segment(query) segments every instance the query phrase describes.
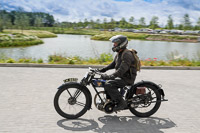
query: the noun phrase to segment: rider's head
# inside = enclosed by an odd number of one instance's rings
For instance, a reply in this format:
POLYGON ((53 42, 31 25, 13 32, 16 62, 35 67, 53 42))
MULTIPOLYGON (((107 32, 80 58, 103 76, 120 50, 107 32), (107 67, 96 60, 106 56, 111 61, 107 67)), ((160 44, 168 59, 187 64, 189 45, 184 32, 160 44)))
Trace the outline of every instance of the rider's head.
POLYGON ((113 47, 112 48, 113 52, 118 52, 122 49, 125 49, 127 47, 128 41, 126 36, 120 35, 116 35, 112 37, 109 39, 113 44, 113 47))

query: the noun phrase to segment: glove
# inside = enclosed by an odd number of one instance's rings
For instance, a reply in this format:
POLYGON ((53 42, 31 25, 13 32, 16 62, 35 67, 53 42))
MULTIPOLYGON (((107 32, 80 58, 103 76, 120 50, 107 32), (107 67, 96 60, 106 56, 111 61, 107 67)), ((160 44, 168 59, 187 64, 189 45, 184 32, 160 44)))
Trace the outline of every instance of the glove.
POLYGON ((107 80, 111 80, 115 79, 115 76, 113 75, 102 74, 101 77, 102 79, 107 80))
POLYGON ((98 71, 103 73, 107 71, 106 70, 105 68, 100 68, 96 70, 98 70, 98 71))

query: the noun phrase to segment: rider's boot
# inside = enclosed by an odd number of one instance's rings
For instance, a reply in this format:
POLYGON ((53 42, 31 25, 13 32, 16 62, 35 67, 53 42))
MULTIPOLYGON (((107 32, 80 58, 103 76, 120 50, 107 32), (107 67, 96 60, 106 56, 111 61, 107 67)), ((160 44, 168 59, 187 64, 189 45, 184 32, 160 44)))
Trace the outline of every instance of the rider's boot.
POLYGON ((126 101, 122 98, 119 99, 121 100, 117 100, 118 102, 117 106, 116 107, 115 106, 113 110, 116 111, 122 110, 127 107, 127 105, 126 101))

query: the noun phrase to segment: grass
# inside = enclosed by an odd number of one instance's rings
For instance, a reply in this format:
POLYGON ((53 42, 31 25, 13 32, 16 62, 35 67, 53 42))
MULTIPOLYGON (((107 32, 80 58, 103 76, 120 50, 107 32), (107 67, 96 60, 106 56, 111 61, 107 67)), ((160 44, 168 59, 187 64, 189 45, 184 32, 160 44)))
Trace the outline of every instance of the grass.
POLYGON ((29 35, 33 36, 37 36, 39 38, 46 38, 57 37, 57 35, 48 31, 34 30, 22 30, 24 31, 15 29, 14 30, 12 29, 7 29, 3 31, 5 32, 3 33, 13 34, 14 33, 18 33, 23 34, 29 36, 29 35))
POLYGON ((198 60, 181 59, 177 59, 165 61, 161 60, 159 61, 151 59, 146 59, 148 60, 142 60, 141 62, 142 66, 193 66, 195 67, 200 66, 200 61, 198 60))
POLYGON ((98 34, 91 37, 91 39, 96 40, 102 40, 106 41, 114 35, 115 35, 119 34, 124 35, 128 37, 128 39, 135 39, 144 40, 161 41, 168 41, 185 42, 197 42, 198 37, 196 36, 187 36, 171 35, 161 35, 153 34, 139 33, 123 32, 106 32, 103 34, 98 34))
POLYGON ((67 28, 49 27, 41 27, 37 29, 40 30, 45 30, 58 34, 69 34, 86 35, 92 35, 91 39, 96 40, 108 41, 112 36, 117 35, 119 34, 124 35, 128 37, 128 39, 137 39, 144 40, 161 41, 168 41, 185 42, 197 42, 198 36, 180 35, 176 35, 158 34, 152 34, 142 33, 124 32, 117 32, 111 31, 113 32, 107 31, 101 31, 98 29, 79 29, 67 28))
POLYGON ((39 37, 40 38, 54 37, 58 36, 55 34, 67 34, 86 35, 92 35, 91 39, 96 40, 101 40, 108 41, 109 38, 115 35, 119 34, 127 36, 129 40, 132 39, 148 40, 155 41, 166 41, 185 42, 197 42, 198 36, 186 35, 178 35, 160 34, 152 34, 142 33, 124 32, 119 32, 111 31, 113 32, 107 31, 101 31, 98 29, 83 29, 85 28, 79 29, 68 28, 50 27, 29 27, 30 30, 14 30, 8 29, 3 31, 5 32, 14 33, 22 33, 28 35, 34 35, 39 37))
POLYGON ((19 33, 7 34, 9 33, 0 33, 0 47, 4 47, 19 46, 26 46, 40 44, 44 42, 41 40, 36 36, 30 35, 26 35, 19 33))
MULTIPOLYGON (((142 33, 124 32, 117 32, 111 31, 113 32, 107 31, 101 31, 98 29, 78 29, 68 28, 50 27, 29 27, 29 29, 35 29, 33 30, 23 30, 23 34, 31 35, 35 35, 39 37, 39 38, 54 37, 56 36, 56 34, 67 34, 86 35, 92 35, 91 39, 95 40, 99 40, 108 41, 108 39, 115 35, 117 35, 119 34, 127 36, 129 40, 132 39, 148 40, 155 41, 166 41, 185 42, 197 42, 198 36, 180 35, 176 35, 158 34, 152 34, 142 33), (55 34, 53 34, 54 32, 55 34)), ((13 32, 22 33, 22 30, 3 30, 6 32, 13 32)))
MULTIPOLYGON (((70 64, 89 65, 107 65, 111 63, 113 59, 112 55, 104 53, 99 56, 100 57, 92 58, 88 58, 84 59, 78 56, 70 57, 64 56, 60 54, 54 54, 49 56, 48 59, 48 64, 70 64)), ((186 58, 180 59, 182 58, 165 61, 163 60, 157 60, 157 58, 152 58, 154 59, 149 58, 145 60, 141 60, 142 67, 143 66, 189 66, 200 67, 200 60, 190 60, 186 58)), ((27 58, 23 58, 16 60, 9 58, 6 57, 1 55, 0 58, 0 63, 44 63, 43 59, 37 59, 27 58)))
POLYGON ((48 63, 53 64, 84 64, 82 65, 87 64, 96 64, 96 65, 100 64, 105 65, 111 63, 113 59, 112 55, 110 54, 108 54, 104 53, 99 56, 101 57, 92 58, 88 58, 84 59, 78 56, 70 57, 66 57, 60 54, 58 54, 50 55, 48 58, 48 63))
POLYGON ((4 47, 21 46, 27 46, 41 44, 44 42, 38 38, 46 38, 53 37, 57 37, 57 35, 53 33, 47 31, 33 30, 15 30, 7 29, 6 31, 5 29, 3 33, 0 33, 0 47, 4 47))
POLYGON ((69 34, 84 35, 93 35, 100 34, 101 32, 100 30, 96 29, 77 29, 79 28, 75 29, 71 28, 67 28, 51 27, 36 27, 38 28, 34 27, 29 27, 29 29, 38 30, 47 31, 57 34, 69 34))
POLYGON ((6 58, 8 59, 0 59, 0 63, 36 63, 41 64, 39 63, 44 63, 42 59, 38 59, 38 60, 30 58, 20 58, 22 59, 15 60, 11 58, 6 58))

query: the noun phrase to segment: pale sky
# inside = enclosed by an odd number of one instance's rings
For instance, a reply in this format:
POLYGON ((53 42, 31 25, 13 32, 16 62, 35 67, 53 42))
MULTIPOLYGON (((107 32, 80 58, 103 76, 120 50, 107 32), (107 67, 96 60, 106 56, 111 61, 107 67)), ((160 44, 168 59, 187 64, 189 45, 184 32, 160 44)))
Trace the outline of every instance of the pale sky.
POLYGON ((135 17, 136 24, 141 17, 145 17, 147 25, 153 16, 159 17, 159 25, 165 25, 167 22, 169 14, 170 16, 171 14, 175 24, 180 24, 183 18, 184 14, 189 14, 191 23, 195 24, 200 16, 200 0, 0 0, 0 9, 13 10, 18 9, 16 8, 22 7, 25 11, 34 12, 43 12, 53 14, 54 18, 60 21, 68 21, 72 22, 76 21, 84 21, 85 18, 94 20, 99 19, 103 20, 105 17, 109 22, 111 18, 116 20, 120 20, 123 16, 127 21, 131 16, 135 17))

